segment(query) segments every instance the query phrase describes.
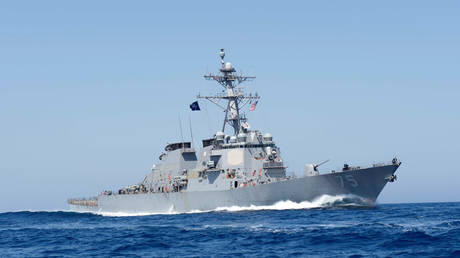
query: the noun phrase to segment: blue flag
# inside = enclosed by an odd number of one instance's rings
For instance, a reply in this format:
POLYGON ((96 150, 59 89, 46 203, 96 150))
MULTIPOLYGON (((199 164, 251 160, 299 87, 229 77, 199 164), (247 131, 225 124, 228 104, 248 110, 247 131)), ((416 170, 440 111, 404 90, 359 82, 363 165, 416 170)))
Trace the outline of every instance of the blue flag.
POLYGON ((196 101, 191 104, 190 105, 190 109, 193 111, 200 111, 200 107, 199 106, 198 101, 196 101))

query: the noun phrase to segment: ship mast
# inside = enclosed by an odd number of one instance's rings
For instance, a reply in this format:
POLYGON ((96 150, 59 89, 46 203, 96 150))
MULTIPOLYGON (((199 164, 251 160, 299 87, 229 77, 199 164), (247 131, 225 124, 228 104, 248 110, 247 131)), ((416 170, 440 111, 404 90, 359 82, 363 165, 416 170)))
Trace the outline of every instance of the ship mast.
POLYGON ((257 100, 261 99, 257 94, 253 95, 245 95, 240 87, 237 87, 243 82, 255 79, 255 76, 249 76, 237 75, 235 70, 230 63, 224 61, 225 54, 224 49, 220 49, 221 67, 219 74, 215 75, 210 73, 203 76, 207 80, 213 80, 218 82, 224 89, 223 93, 212 96, 204 96, 198 95, 197 98, 207 99, 224 110, 225 114, 225 118, 223 123, 222 132, 224 132, 226 124, 230 125, 234 130, 234 134, 236 135, 242 131, 245 132, 249 127, 245 115, 240 112, 241 108, 243 107, 251 101, 257 100), (227 100, 227 105, 225 107, 219 103, 222 100, 227 100))

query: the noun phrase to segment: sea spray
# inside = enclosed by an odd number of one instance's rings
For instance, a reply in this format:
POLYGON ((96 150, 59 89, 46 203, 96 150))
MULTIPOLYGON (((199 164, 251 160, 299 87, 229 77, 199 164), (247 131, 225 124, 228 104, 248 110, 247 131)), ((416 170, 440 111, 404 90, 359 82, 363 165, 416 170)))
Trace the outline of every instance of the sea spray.
POLYGON ((220 207, 210 210, 193 210, 186 212, 177 212, 172 205, 169 210, 165 212, 148 213, 142 212, 106 212, 99 211, 93 213, 98 215, 112 217, 146 216, 153 215, 166 215, 187 214, 211 212, 232 212, 247 211, 270 210, 292 210, 305 209, 328 208, 353 207, 369 207, 374 205, 373 202, 354 195, 338 195, 334 196, 328 195, 323 195, 311 201, 295 202, 289 200, 279 201, 271 205, 261 205, 239 206, 220 207))
POLYGON ((335 196, 327 195, 323 195, 310 202, 308 201, 304 201, 299 203, 288 200, 284 201, 279 201, 272 205, 268 205, 256 206, 257 205, 243 206, 220 207, 214 210, 217 211, 228 211, 232 212, 239 211, 246 211, 269 210, 289 210, 304 209, 325 208, 329 208, 349 206, 371 206, 374 204, 372 202, 353 195, 339 195, 335 196))

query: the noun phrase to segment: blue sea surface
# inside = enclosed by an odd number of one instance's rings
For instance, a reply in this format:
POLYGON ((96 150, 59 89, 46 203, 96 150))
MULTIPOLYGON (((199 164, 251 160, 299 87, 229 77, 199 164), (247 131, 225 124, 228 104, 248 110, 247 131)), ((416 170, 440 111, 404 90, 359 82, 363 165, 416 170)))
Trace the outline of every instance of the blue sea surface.
POLYGON ((34 257, 39 256, 82 256, 86 257, 131 256, 191 257, 202 256, 218 257, 239 256, 263 256, 284 257, 299 256, 358 257, 362 256, 383 257, 391 256, 414 257, 460 257, 460 203, 424 203, 422 204, 387 204, 370 207, 348 206, 305 209, 285 209, 281 210, 265 209, 261 210, 217 211, 168 215, 126 216, 105 216, 93 214, 63 211, 51 212, 12 212, 0 213, 0 256, 34 257))

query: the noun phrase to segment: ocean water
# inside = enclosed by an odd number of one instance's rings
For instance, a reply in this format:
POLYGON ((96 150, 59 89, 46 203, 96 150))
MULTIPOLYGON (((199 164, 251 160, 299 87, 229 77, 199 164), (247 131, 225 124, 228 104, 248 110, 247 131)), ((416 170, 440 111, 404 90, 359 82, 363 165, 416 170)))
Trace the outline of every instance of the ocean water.
POLYGON ((231 207, 222 208, 212 211, 177 214, 106 214, 77 213, 68 211, 25 211, 0 213, 0 253, 1 257, 72 256, 94 257, 98 256, 163 257, 194 257, 198 256, 217 257, 243 256, 264 257, 320 256, 335 257, 358 257, 362 256, 383 257, 393 256, 410 257, 460 257, 460 203, 383 204, 371 207, 342 198, 325 197, 312 203, 281 202, 271 206, 231 207))

